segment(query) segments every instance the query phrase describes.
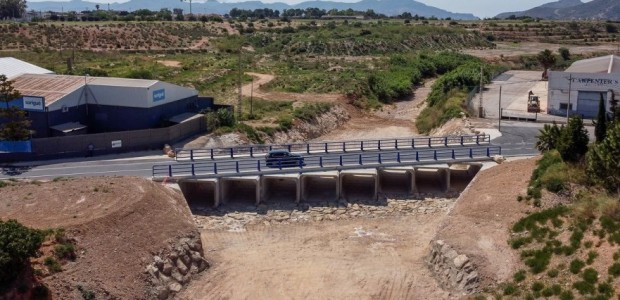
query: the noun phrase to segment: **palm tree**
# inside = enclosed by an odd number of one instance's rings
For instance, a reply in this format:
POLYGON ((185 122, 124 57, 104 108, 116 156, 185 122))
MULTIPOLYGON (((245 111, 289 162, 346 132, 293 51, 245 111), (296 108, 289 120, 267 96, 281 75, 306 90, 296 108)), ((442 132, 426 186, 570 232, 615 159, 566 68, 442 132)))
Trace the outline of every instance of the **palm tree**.
POLYGON ((548 78, 547 70, 553 66, 554 66, 556 62, 556 58, 553 54, 551 50, 547 49, 544 50, 537 55, 538 62, 543 66, 544 70, 542 76, 543 80, 548 78))
POLYGON ((100 5, 98 4, 95 5, 97 11, 98 10, 100 9, 100 5))
POLYGON ((561 130, 557 125, 558 124, 553 123, 553 125, 545 124, 543 129, 539 129, 539 133, 541 133, 537 136, 538 140, 535 145, 536 149, 542 152, 546 152, 551 150, 556 149, 558 142, 560 136, 561 130))

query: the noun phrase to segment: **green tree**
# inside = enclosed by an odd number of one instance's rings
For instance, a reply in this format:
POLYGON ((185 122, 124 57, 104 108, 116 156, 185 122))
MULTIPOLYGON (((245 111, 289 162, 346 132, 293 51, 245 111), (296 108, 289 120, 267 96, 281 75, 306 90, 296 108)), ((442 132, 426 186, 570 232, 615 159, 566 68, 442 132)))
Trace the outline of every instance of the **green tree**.
POLYGON ((571 162, 578 162, 588 150, 588 146, 589 140, 588 133, 584 126, 583 121, 579 116, 575 116, 570 118, 566 127, 561 132, 559 141, 557 148, 563 160, 571 162))
POLYGON ((600 95, 599 107, 598 110, 597 120, 595 123, 595 133, 596 141, 597 143, 602 142, 605 138, 606 133, 607 129, 607 118, 606 113, 605 102, 602 92, 600 95))
POLYGON ((610 110, 612 114, 611 120, 614 122, 620 121, 620 106, 618 106, 618 103, 619 101, 615 99, 615 94, 613 90, 609 90, 611 97, 609 101, 610 103, 610 110))
POLYGON ((9 285, 25 268, 29 258, 35 256, 43 241, 45 236, 40 230, 32 229, 24 226, 15 220, 9 220, 5 222, 0 219, 0 290, 9 285))
POLYGON ((0 0, 0 20, 8 18, 21 18, 25 14, 27 5, 26 4, 26 0, 0 0))
POLYGON ((620 156, 620 122, 615 122, 608 130, 606 138, 602 142, 597 144, 588 152, 587 159, 587 170, 589 177, 593 179, 594 181, 603 185, 611 192, 616 192, 620 199, 620 159, 618 159, 620 156))
POLYGON ((562 47, 558 49, 558 51, 563 60, 566 61, 570 60, 570 55, 571 57, 570 50, 568 48, 562 47))
POLYGON ((557 147, 561 132, 561 129, 554 122, 553 125, 545 124, 543 129, 540 129, 539 132, 538 139, 535 146, 537 150, 541 152, 545 152, 556 149, 557 147))
POLYGON ((537 55, 537 59, 544 69, 543 73, 542 78, 545 79, 548 77, 547 70, 556 64, 556 58, 553 54, 551 50, 547 49, 545 49, 537 55))
POLYGON ((0 117, 4 122, 0 126, 0 140, 20 141, 29 139, 30 135, 30 129, 31 121, 27 119, 25 111, 24 111, 17 107, 13 107, 9 105, 10 102, 22 96, 13 86, 13 81, 9 81, 5 75, 0 75, 0 117))

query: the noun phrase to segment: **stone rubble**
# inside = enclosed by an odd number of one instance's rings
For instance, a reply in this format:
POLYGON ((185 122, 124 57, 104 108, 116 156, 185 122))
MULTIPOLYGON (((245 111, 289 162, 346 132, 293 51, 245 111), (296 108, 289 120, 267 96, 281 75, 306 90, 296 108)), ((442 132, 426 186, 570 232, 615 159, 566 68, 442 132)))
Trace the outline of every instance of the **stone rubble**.
POLYGON ((428 267, 445 290, 468 294, 472 294, 478 290, 480 278, 474 265, 466 255, 457 253, 452 247, 441 240, 436 240, 431 242, 431 246, 430 253, 427 259, 427 263, 428 267))
POLYGON ((223 205, 218 208, 200 207, 193 207, 194 217, 199 229, 243 231, 246 226, 259 225, 271 226, 269 225, 312 222, 333 221, 357 218, 384 218, 390 216, 447 213, 455 202, 457 198, 432 198, 421 200, 385 199, 349 203, 343 200, 336 202, 292 203, 261 204, 257 206, 244 206, 239 209, 228 205, 223 205))

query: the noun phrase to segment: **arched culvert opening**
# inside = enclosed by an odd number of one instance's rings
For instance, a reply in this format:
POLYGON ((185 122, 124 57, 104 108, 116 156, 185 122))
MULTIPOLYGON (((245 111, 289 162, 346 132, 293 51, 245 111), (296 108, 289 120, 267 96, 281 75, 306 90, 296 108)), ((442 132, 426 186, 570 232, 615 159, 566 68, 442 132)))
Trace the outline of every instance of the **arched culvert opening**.
POLYGON ((382 170, 378 172, 380 191, 382 194, 407 195, 412 191, 412 173, 406 170, 382 170))
POLYGON ((298 177, 270 177, 264 176, 262 184, 263 191, 263 195, 262 202, 278 202, 295 203, 297 200, 297 193, 298 177))
POLYGON ((438 194, 442 193, 447 192, 449 182, 448 184, 449 177, 446 176, 446 173, 450 171, 446 168, 417 168, 415 171, 415 178, 416 186, 418 193, 429 194, 438 194))
POLYGON ((216 206, 217 201, 216 188, 218 184, 216 180, 206 180, 202 181, 196 180, 192 180, 190 181, 180 181, 179 186, 183 195, 192 211, 197 210, 201 210, 206 208, 210 208, 216 206))
POLYGON ((376 201, 376 179, 377 175, 365 174, 342 174, 341 197, 349 202, 361 202, 376 201))
POLYGON ((476 175, 480 170, 482 166, 481 164, 454 164, 450 166, 450 190, 461 193, 471 182, 476 175))
POLYGON ((228 206, 243 205, 246 207, 249 205, 255 205, 260 194, 260 184, 259 179, 237 179, 221 178, 222 198, 222 203, 228 206))
POLYGON ((338 184, 338 176, 333 176, 307 175, 302 177, 302 194, 303 201, 311 203, 329 202, 330 201, 338 200, 338 190, 337 192, 338 184))

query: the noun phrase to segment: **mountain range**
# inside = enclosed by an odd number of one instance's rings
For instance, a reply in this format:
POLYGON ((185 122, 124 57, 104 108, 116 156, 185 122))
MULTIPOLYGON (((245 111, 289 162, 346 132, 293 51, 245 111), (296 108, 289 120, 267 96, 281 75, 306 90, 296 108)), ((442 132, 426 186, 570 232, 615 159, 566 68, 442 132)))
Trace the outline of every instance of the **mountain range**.
POLYGON ((580 20, 620 20, 620 0, 594 0, 590 2, 584 3, 580 0, 560 0, 560 1, 548 3, 525 11, 503 13, 496 16, 498 18, 507 18, 513 15, 517 17, 529 16, 529 17, 545 19, 580 20))
MULTIPOLYGON (((472 14, 454 13, 434 7, 412 0, 362 0, 358 2, 348 3, 329 1, 308 1, 293 5, 280 2, 274 3, 263 3, 259 1, 250 1, 231 3, 225 3, 212 0, 205 2, 192 2, 192 12, 197 14, 214 13, 223 15, 229 13, 232 8, 245 9, 253 9, 268 8, 281 11, 285 9, 303 9, 311 7, 328 10, 333 9, 345 10, 350 8, 359 11, 373 10, 377 13, 393 16, 408 12, 412 14, 426 17, 449 18, 463 20, 473 20, 478 18, 472 14)), ((139 9, 159 10, 163 8, 183 8, 185 13, 189 13, 189 2, 182 3, 177 0, 131 0, 124 3, 110 3, 109 8, 113 10, 120 10, 131 11, 139 9)), ((94 10, 96 3, 79 0, 74 0, 67 2, 54 1, 34 2, 27 2, 28 10, 43 11, 73 11, 94 10)), ((101 9, 108 9, 108 3, 99 3, 101 9)))

